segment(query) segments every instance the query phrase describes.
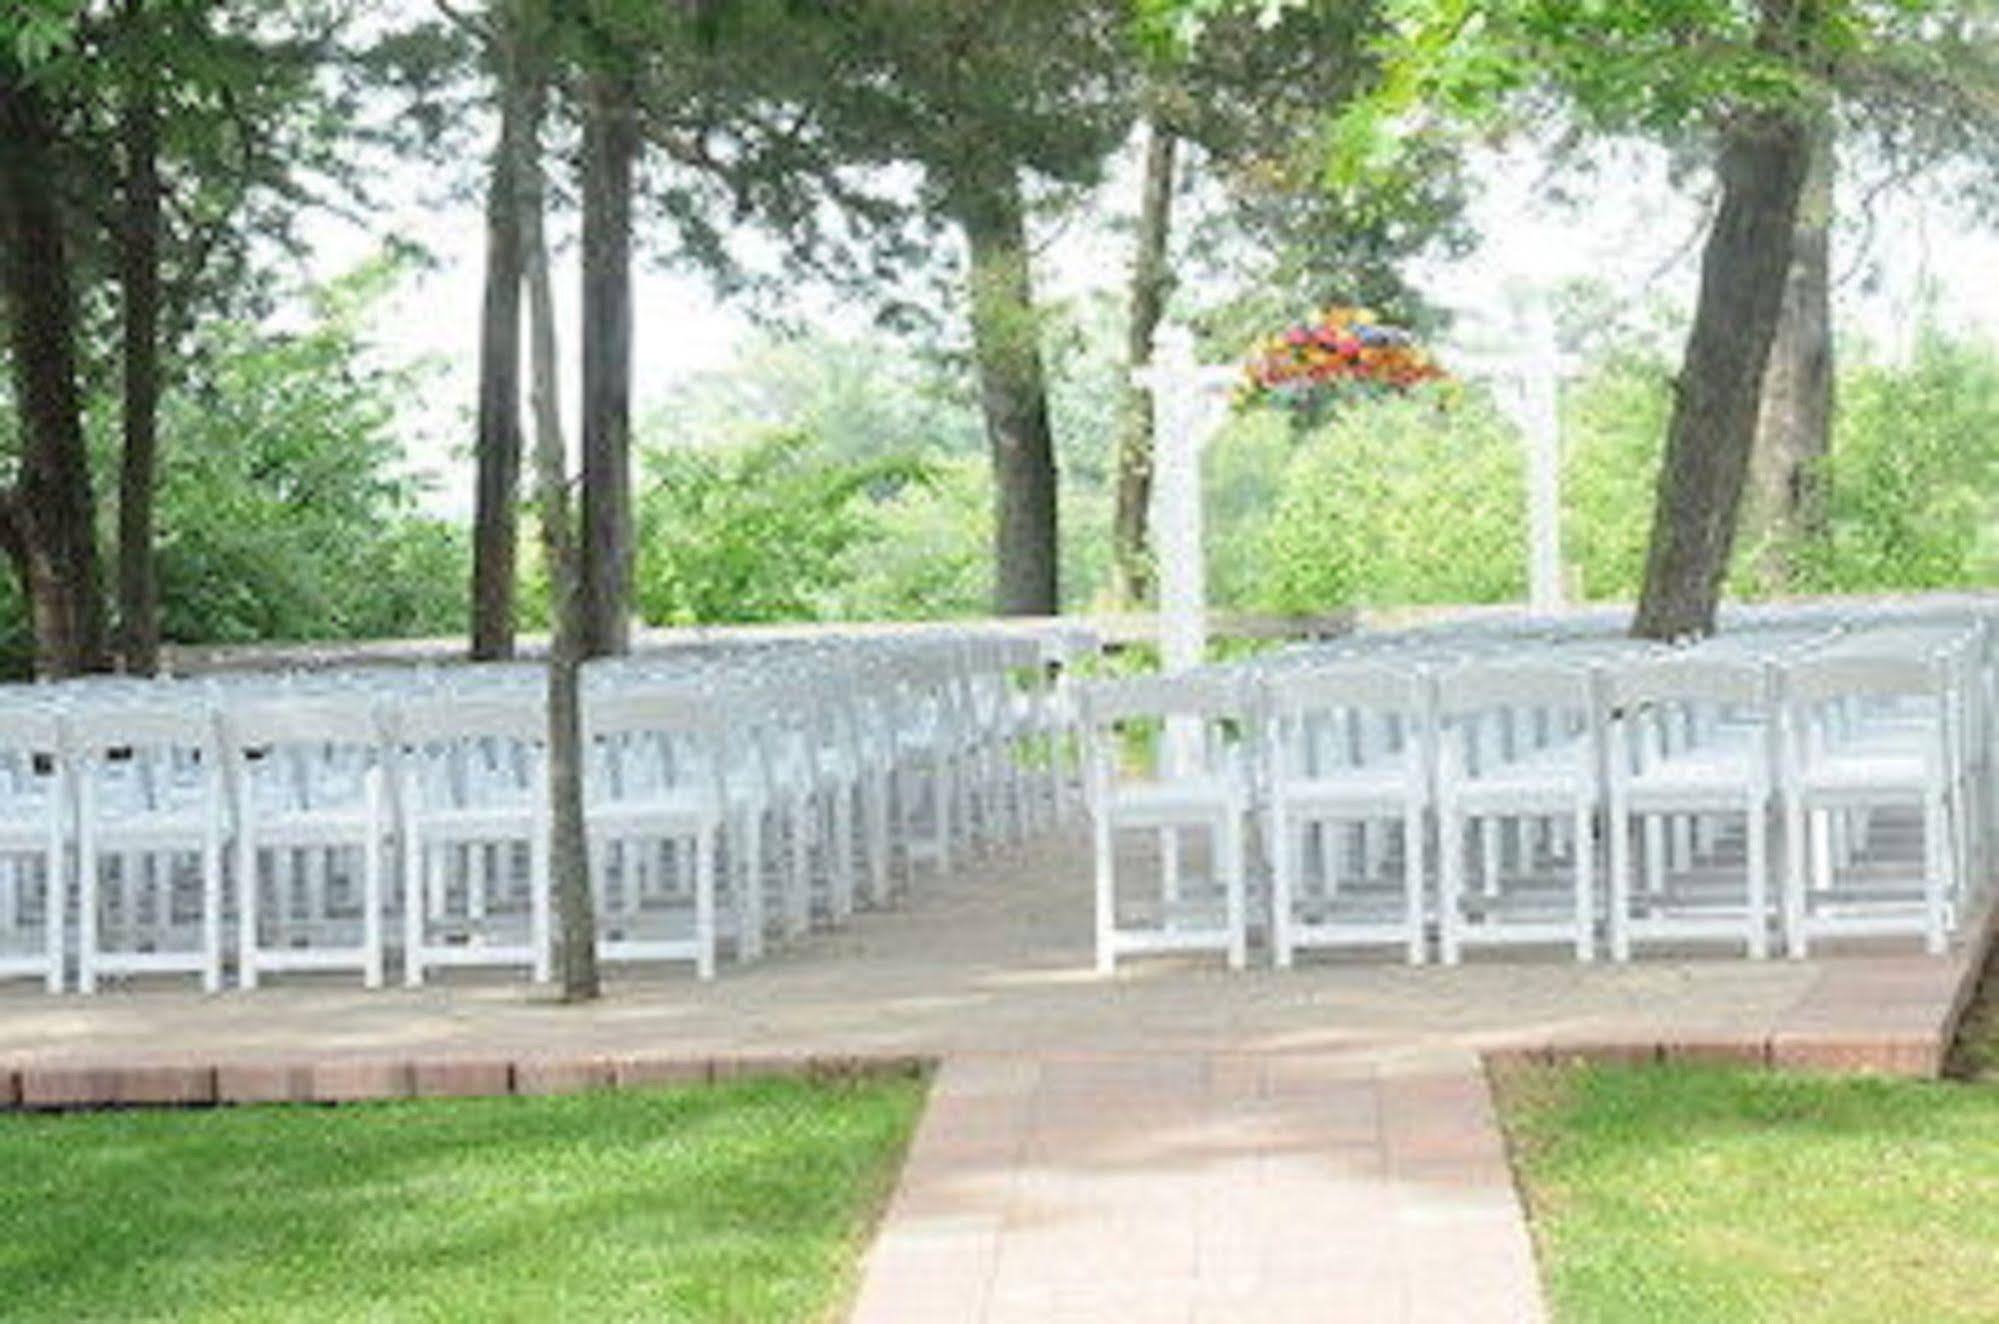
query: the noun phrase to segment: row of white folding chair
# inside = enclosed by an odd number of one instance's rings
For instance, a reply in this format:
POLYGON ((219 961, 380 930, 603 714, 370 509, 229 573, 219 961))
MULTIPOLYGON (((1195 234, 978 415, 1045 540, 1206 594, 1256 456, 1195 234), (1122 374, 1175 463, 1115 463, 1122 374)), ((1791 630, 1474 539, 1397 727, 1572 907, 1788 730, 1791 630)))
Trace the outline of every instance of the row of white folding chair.
MULTIPOLYGON (((1286 748, 1297 749, 1311 693, 1347 714, 1376 707, 1414 733, 1434 722, 1440 738, 1435 781, 1440 847, 1438 918, 1442 956, 1453 961, 1468 943, 1567 940, 1585 960, 1593 952, 1596 917, 1594 822, 1607 807, 1612 869, 1605 927, 1613 956, 1626 957, 1634 941, 1727 938, 1757 956, 1768 950, 1770 843, 1766 834, 1778 717, 1769 665, 1733 646, 1702 651, 1627 650, 1614 667, 1491 662, 1446 670, 1438 676, 1434 718, 1426 718, 1409 673, 1366 675, 1369 663, 1350 663, 1317 679, 1306 669, 1270 677, 1273 769, 1260 800, 1269 806, 1273 876, 1273 949, 1280 961, 1309 943, 1400 942, 1421 958, 1422 835, 1412 830, 1428 797, 1420 738, 1382 743, 1383 762, 1318 777, 1285 767, 1286 748), (1403 885, 1398 909, 1371 922, 1330 922, 1317 931, 1294 915, 1299 827, 1315 812, 1325 819, 1402 818, 1403 885), (1464 825, 1566 818, 1571 881, 1558 906, 1516 917, 1498 908, 1497 843, 1483 829, 1484 895, 1473 898, 1463 879, 1464 825), (1666 905, 1657 822, 1664 815, 1717 817, 1743 816, 1746 854, 1740 893, 1704 907, 1666 905), (1648 818, 1648 894, 1632 904, 1630 817, 1648 818), (1511 747, 1489 741, 1493 722, 1535 722, 1534 738, 1511 747), (1685 727, 1679 741, 1645 741, 1670 720, 1685 727)), ((1192 785, 1107 796, 1101 736, 1093 800, 1099 804, 1099 962, 1110 966, 1121 953, 1227 943, 1224 935, 1150 937, 1126 934, 1105 914, 1116 905, 1113 866, 1102 842, 1106 831, 1163 818, 1203 823, 1226 797, 1205 773, 1192 785)), ((1093 728, 1110 712, 1178 711, 1170 687, 1095 702, 1093 728)), ((1803 954, 1807 938, 1787 902, 1785 931, 1792 951, 1803 954)), ((1872 931, 1909 932, 1912 917, 1905 908, 1872 931)), ((1924 939, 1935 945, 1941 911, 1925 904, 1924 939)), ((1212 718, 1231 702, 1203 692, 1201 714, 1212 718)), ((1787 783, 1808 800, 1811 783, 1802 771, 1787 783)), ((1237 696, 1234 711, 1252 706, 1237 696)))

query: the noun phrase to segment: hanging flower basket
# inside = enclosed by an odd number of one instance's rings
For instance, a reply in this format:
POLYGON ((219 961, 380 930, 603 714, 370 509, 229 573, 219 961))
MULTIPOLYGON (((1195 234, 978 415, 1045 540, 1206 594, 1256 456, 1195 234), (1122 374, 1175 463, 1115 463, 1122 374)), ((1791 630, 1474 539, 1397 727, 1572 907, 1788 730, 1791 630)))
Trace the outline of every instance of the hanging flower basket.
POLYGON ((1368 309, 1332 307, 1315 321, 1299 323, 1266 341, 1245 365, 1244 378, 1235 395, 1236 408, 1277 407, 1304 423, 1314 423, 1351 404, 1406 393, 1417 386, 1448 376, 1405 330, 1379 323, 1368 309))

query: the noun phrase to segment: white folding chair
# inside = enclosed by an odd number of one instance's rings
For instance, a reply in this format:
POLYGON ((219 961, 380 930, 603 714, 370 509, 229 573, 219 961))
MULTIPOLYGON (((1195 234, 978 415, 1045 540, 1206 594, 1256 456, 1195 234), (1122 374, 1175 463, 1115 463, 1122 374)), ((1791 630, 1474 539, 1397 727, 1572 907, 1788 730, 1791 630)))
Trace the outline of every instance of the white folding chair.
POLYGON ((1579 961, 1594 955, 1595 875, 1594 817, 1599 803, 1600 729, 1592 672, 1578 666, 1513 659, 1470 663, 1441 673, 1438 694, 1439 933, 1441 958, 1451 965, 1470 944, 1570 943, 1579 961), (1476 823, 1481 885, 1475 892, 1465 886, 1466 827, 1476 823))
POLYGON ((225 808, 214 717, 203 697, 182 691, 169 697, 162 686, 149 697, 102 704, 78 704, 68 719, 78 803, 78 987, 89 994, 106 974, 195 973, 207 992, 221 989, 225 808), (117 865, 115 878, 102 876, 106 861, 117 865))
POLYGON ((545 693, 534 687, 496 686, 490 690, 408 696, 389 713, 389 728, 396 755, 398 830, 403 860, 404 978, 410 987, 421 985, 433 968, 527 966, 536 982, 548 982, 552 973, 545 693))
MULTIPOLYGON (((1612 958, 1628 960, 1634 942, 1715 939, 1739 940, 1752 958, 1767 956, 1770 924, 1769 831, 1778 726, 1772 667, 1743 656, 1707 656, 1697 652, 1626 661, 1604 670, 1603 695, 1607 708, 1609 888, 1607 930, 1612 958), (1680 876, 1670 877, 1662 816, 1742 816, 1742 885, 1729 886, 1715 851, 1682 861, 1680 876), (1645 824, 1646 885, 1641 891, 1633 887, 1633 821, 1645 824)), ((1715 845, 1719 837, 1702 832, 1702 845, 1715 845)))
POLYGON ((1239 676, 1207 671, 1102 682, 1088 687, 1081 696, 1089 806, 1094 830, 1097 968, 1112 973, 1120 956, 1153 953, 1220 951, 1234 970, 1246 964, 1247 930, 1244 824, 1252 803, 1246 743, 1253 736, 1253 715, 1239 676), (1115 854, 1117 833, 1132 830, 1156 833, 1162 854, 1160 888, 1157 898, 1134 914, 1124 913, 1117 887, 1115 854), (1183 876, 1182 835, 1191 831, 1207 835, 1214 876, 1204 886, 1183 876), (1132 776, 1120 769, 1121 740, 1125 734, 1152 741, 1151 767, 1132 776))
POLYGON ((1289 966, 1297 948, 1381 944, 1402 945, 1411 964, 1422 962, 1425 952, 1426 841, 1432 768, 1434 722, 1428 678, 1424 673, 1353 662, 1275 672, 1267 682, 1266 786, 1272 878, 1272 955, 1277 967, 1289 966), (1400 828, 1401 868, 1385 888, 1383 870, 1366 870, 1349 884, 1342 879, 1346 827, 1387 824, 1400 828), (1320 875, 1316 894, 1307 894, 1304 866, 1308 833, 1318 832, 1320 875))
POLYGON ((1956 863, 1954 820, 1962 811, 1961 748, 1953 725, 1957 715, 1948 662, 1933 651, 1899 656, 1864 649, 1840 649, 1795 662, 1782 671, 1786 726, 1783 777, 1788 854, 1784 914, 1788 950, 1795 957, 1807 955, 1811 939, 1822 936, 1917 933, 1931 953, 1944 951, 1953 922, 1956 863), (1891 816, 1898 810, 1915 819, 1921 842, 1918 861, 1894 850, 1891 816))
POLYGON ((376 703, 366 693, 277 695, 228 702, 221 711, 222 742, 235 810, 235 875, 239 934, 238 981, 251 989, 265 972, 355 969, 369 989, 381 986, 383 974, 384 865, 389 822, 385 794, 385 745, 376 703))
POLYGON ((61 722, 52 708, 23 705, 0 711, 0 977, 39 977, 52 994, 63 989, 66 957, 64 915, 67 902, 68 858, 73 810, 61 722))
MULTIPOLYGON (((627 875, 619 880, 628 905, 614 911, 600 904, 598 954, 605 962, 691 961, 702 980, 714 976, 717 937, 717 868, 731 812, 722 751, 725 717, 714 697, 656 682, 633 685, 610 683, 592 686, 586 706, 585 729, 595 772, 585 813, 594 859, 608 859, 614 845, 627 875), (683 892, 658 884, 650 897, 635 869, 638 858, 662 858, 669 847, 677 858, 691 861, 691 878, 683 892)), ((736 920, 738 943, 760 941, 764 916, 753 869, 748 869, 736 920)))

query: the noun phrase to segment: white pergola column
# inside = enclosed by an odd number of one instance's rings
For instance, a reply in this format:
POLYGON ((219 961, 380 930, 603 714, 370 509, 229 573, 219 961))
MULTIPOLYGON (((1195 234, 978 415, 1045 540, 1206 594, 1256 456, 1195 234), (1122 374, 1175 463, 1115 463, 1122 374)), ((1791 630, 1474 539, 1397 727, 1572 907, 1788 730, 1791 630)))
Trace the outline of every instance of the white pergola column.
POLYGON ((1552 316, 1544 296, 1531 299, 1523 317, 1527 350, 1521 365, 1520 384, 1521 408, 1519 421, 1526 441, 1529 544, 1529 607, 1538 614, 1556 611, 1564 604, 1561 578, 1559 381, 1561 369, 1552 316))
POLYGON ((1233 368, 1200 365, 1195 356, 1193 334, 1184 326, 1168 325, 1158 331, 1151 365, 1134 373, 1136 384, 1152 393, 1154 404, 1154 476, 1151 517, 1158 581, 1159 631, 1163 670, 1170 673, 1195 668, 1205 662, 1208 638, 1205 578, 1201 455, 1206 444, 1226 417, 1229 392, 1238 375, 1233 368))

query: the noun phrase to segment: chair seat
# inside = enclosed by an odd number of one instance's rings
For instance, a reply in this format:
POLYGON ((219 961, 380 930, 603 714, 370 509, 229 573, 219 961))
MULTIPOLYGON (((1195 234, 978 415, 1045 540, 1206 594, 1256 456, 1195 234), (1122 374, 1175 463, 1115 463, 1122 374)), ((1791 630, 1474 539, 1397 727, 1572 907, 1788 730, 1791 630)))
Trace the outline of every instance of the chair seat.
MULTIPOLYGON (((198 806, 184 809, 123 814, 100 814, 92 826, 92 836, 99 849, 117 850, 169 846, 187 848, 200 847, 209 833, 209 818, 206 811, 198 806)), ((223 835, 218 825, 217 835, 223 835)))
POLYGON ((1821 754, 1807 762, 1800 774, 1800 784, 1807 793, 1861 795, 1871 792, 1920 794, 1933 780, 1930 763, 1921 752, 1884 746, 1877 749, 1857 747, 1821 754))
POLYGON ((1756 763, 1759 754, 1754 748, 1726 744, 1692 749, 1671 755, 1658 764, 1631 774, 1624 786, 1625 798, 1636 806, 1670 799, 1735 804, 1746 802, 1752 795, 1768 795, 1768 778, 1759 778, 1756 763))
MULTIPOLYGON (((254 810, 246 827, 260 845, 307 845, 344 843, 367 836, 370 826, 370 816, 363 805, 318 809, 284 809, 260 807, 254 810)), ((387 831, 388 821, 385 813, 376 815, 374 826, 377 831, 387 831)))
POLYGON ((1446 793, 1463 811, 1475 813, 1569 808, 1579 801, 1596 797, 1596 767, 1587 742, 1571 741, 1531 752, 1525 757, 1503 763, 1469 776, 1446 779, 1446 793))
POLYGON ((721 810, 712 796, 690 787, 634 797, 595 802, 586 807, 586 820, 591 831, 608 833, 691 832, 713 824, 721 818, 721 810))
POLYGON ((1409 769, 1401 758, 1338 769, 1312 776, 1278 781, 1272 788, 1272 795, 1288 809, 1306 812, 1372 809, 1398 810, 1407 800, 1412 789, 1409 769))
POLYGON ((1111 789, 1108 807, 1111 817, 1122 826, 1164 825, 1182 822, 1205 821, 1244 806, 1247 796, 1239 783, 1224 777, 1194 777, 1123 785, 1111 789))

